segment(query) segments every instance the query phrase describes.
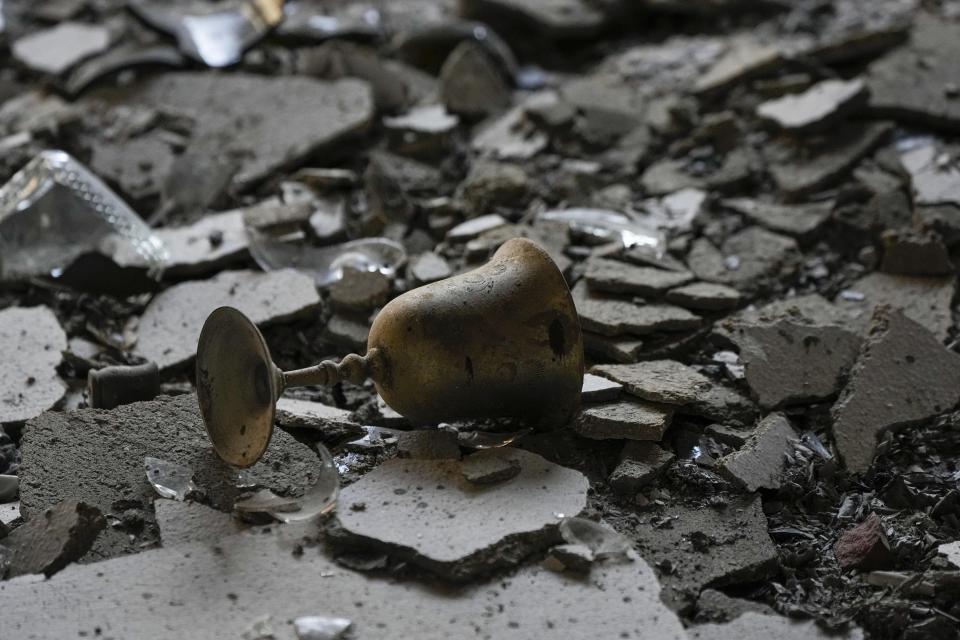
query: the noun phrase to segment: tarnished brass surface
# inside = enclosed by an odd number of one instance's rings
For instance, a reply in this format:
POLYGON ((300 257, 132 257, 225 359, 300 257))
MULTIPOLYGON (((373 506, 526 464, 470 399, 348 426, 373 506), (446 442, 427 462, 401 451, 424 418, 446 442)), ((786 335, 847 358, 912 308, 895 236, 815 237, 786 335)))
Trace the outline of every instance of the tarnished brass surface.
POLYGON ((386 305, 372 324, 366 356, 349 355, 339 362, 326 361, 305 369, 282 373, 272 362, 267 345, 256 326, 238 310, 225 306, 214 311, 204 324, 197 347, 196 380, 201 414, 218 456, 231 465, 245 468, 255 463, 266 449, 272 432, 277 398, 287 386, 334 384, 344 379, 358 383, 370 376, 388 405, 413 421, 425 423, 464 418, 515 417, 557 427, 570 419, 579 405, 584 366, 581 330, 572 297, 561 273, 545 251, 525 238, 506 241, 487 264, 473 271, 409 291, 386 305))
POLYGON ((570 418, 579 404, 584 364, 579 318, 565 280, 546 252, 534 243, 520 238, 507 241, 486 264, 475 270, 409 291, 387 304, 377 316, 369 333, 368 349, 378 349, 378 360, 371 364, 374 381, 385 402, 401 414, 419 423, 474 417, 519 417, 558 425, 570 418))

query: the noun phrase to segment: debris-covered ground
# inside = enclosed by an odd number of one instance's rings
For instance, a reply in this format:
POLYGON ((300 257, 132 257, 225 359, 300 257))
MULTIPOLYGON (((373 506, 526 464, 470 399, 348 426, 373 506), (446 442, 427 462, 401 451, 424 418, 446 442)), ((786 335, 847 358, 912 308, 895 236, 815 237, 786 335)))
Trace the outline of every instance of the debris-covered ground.
POLYGON ((278 0, 0 0, 0 322, 0 635, 4 638, 892 638, 957 640, 960 629, 960 329, 954 316, 960 237, 960 3, 951 0, 278 0), (277 404, 277 428, 262 460, 241 472, 219 461, 203 428, 193 378, 197 338, 210 311, 227 304, 260 325, 277 366, 287 370, 365 350, 371 323, 385 303, 408 290, 476 268, 512 237, 525 237, 545 248, 567 279, 579 314, 587 365, 581 408, 572 423, 550 430, 513 419, 414 425, 379 399, 372 383, 291 389, 277 404))

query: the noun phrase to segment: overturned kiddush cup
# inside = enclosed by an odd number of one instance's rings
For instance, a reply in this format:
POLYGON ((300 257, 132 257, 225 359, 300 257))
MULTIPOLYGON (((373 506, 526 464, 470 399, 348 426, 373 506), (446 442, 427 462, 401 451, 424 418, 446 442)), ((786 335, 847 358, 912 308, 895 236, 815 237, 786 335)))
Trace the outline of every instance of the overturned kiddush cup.
POLYGON ((241 311, 225 306, 214 311, 205 322, 198 342, 196 378, 201 415, 216 452, 226 463, 246 468, 259 460, 269 443, 274 425, 276 401, 286 387, 334 384, 345 379, 359 384, 369 376, 386 404, 414 422, 428 423, 470 418, 518 418, 544 426, 558 426, 567 422, 579 406, 584 366, 582 339, 577 312, 567 284, 549 255, 533 242, 520 238, 507 241, 486 264, 472 271, 411 290, 388 303, 377 316, 370 330, 366 355, 349 354, 339 362, 325 361, 305 369, 282 373, 273 363, 261 333, 241 311))

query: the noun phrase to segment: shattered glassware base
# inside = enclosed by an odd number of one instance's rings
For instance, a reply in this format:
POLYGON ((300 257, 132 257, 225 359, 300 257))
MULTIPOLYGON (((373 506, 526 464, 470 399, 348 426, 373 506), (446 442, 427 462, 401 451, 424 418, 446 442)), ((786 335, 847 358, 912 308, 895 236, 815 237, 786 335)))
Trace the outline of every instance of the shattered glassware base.
POLYGON ((160 497, 182 501, 192 492, 198 490, 193 481, 193 470, 188 467, 150 456, 144 458, 146 477, 160 497))
POLYGON ((110 257, 122 267, 142 267, 156 277, 167 260, 167 252, 163 244, 137 214, 99 179, 68 154, 57 150, 42 151, 0 189, 0 280, 20 280, 41 276, 59 277, 76 258, 85 253, 98 252, 110 257))
POLYGON ((234 505, 235 510, 248 513, 265 513, 277 520, 284 523, 298 522, 308 520, 330 511, 335 507, 339 491, 339 473, 331 454, 323 445, 318 443, 317 448, 320 459, 320 465, 317 481, 300 497, 282 497, 265 488, 237 500, 234 505))

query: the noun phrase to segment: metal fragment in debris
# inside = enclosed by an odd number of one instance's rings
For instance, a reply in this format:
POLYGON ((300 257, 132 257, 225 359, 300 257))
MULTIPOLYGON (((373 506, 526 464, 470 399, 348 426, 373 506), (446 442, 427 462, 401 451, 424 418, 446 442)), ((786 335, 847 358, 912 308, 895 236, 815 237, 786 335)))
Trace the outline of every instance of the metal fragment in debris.
POLYGON ((347 630, 352 626, 352 622, 345 618, 322 616, 304 616, 294 620, 294 628, 298 640, 336 640, 342 637, 347 630))
POLYGON ((193 481, 193 470, 188 467, 157 458, 146 456, 144 460, 146 477, 159 496, 165 498, 183 501, 189 493, 198 490, 193 481))

